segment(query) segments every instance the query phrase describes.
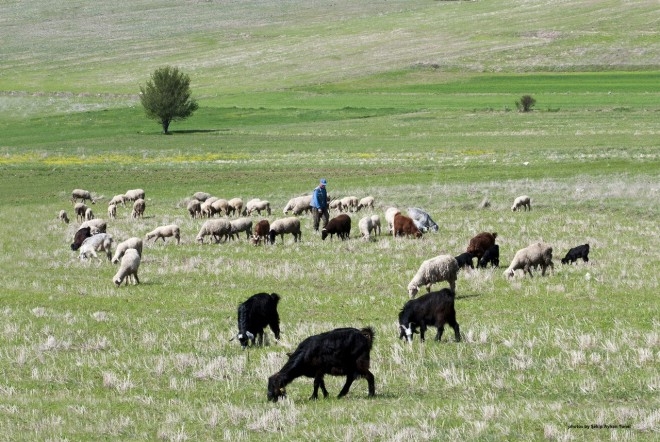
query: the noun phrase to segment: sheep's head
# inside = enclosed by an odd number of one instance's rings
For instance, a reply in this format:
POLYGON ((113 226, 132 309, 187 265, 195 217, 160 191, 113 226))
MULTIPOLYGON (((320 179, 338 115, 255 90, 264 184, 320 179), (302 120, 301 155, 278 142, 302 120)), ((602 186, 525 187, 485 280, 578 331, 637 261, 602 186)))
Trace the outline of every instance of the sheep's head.
POLYGON ((512 269, 508 269, 504 271, 504 276, 508 278, 510 278, 514 276, 514 270, 512 269))
POLYGON ((248 343, 250 340, 254 341, 254 336, 251 332, 247 331, 244 333, 240 333, 237 335, 237 339, 238 339, 243 349, 247 347, 248 343))
POLYGON ((286 397, 286 393, 285 388, 283 384, 281 374, 277 373, 268 379, 268 389, 267 393, 268 401, 277 402, 280 397, 286 397))
POLYGON ((408 288, 409 297, 412 298, 414 298, 417 294, 419 290, 419 287, 416 285, 409 285, 408 288))
POLYGON ((119 279, 116 279, 113 281, 118 288, 120 286, 122 281, 120 280, 122 279, 117 278, 119 279))
POLYGON ((327 229, 323 228, 325 229, 322 229, 322 235, 321 233, 322 239, 323 240, 327 239, 328 233, 327 229))

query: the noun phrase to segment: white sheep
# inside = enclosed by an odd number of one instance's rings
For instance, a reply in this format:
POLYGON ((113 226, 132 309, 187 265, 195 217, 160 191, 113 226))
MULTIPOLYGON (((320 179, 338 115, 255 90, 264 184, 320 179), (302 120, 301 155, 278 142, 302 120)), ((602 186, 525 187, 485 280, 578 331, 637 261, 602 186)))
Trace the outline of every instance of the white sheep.
POLYGON ((265 211, 269 215, 271 214, 271 210, 269 201, 265 200, 261 200, 257 198, 251 200, 246 203, 245 208, 244 215, 250 215, 256 211, 261 216, 261 211, 265 211))
POLYGON ((90 227, 90 233, 93 234, 101 233, 105 233, 107 228, 107 222, 99 217, 94 219, 85 221, 79 226, 78 230, 86 227, 90 227))
POLYGON ((294 237, 294 242, 298 242, 301 238, 300 220, 296 217, 288 217, 275 220, 270 225, 269 237, 271 244, 275 243, 276 236, 279 234, 284 242, 284 234, 292 234, 294 237))
POLYGON ((227 215, 231 215, 231 214, 235 213, 240 216, 240 215, 243 211, 243 208, 244 204, 242 199, 237 197, 238 198, 233 198, 229 200, 228 201, 227 215))
POLYGON ((113 197, 108 204, 111 205, 118 205, 120 204, 125 207, 125 198, 124 194, 120 194, 113 196, 113 197))
POLYGON ((353 196, 348 196, 341 199, 342 212, 343 211, 354 211, 357 209, 358 203, 359 202, 357 197, 353 196))
POLYGON ((373 214, 375 215, 371 215, 372 229, 375 236, 376 233, 381 236, 381 223, 379 215, 373 214))
POLYGON ((286 214, 291 210, 296 216, 306 211, 311 211, 311 203, 312 195, 304 195, 297 197, 291 198, 287 204, 284 208, 283 213, 286 214))
POLYGON ((504 271, 504 275, 509 278, 514 276, 515 270, 519 269, 523 269, 524 273, 529 273, 530 277, 533 277, 531 270, 532 267, 541 266, 543 277, 548 266, 553 270, 554 266, 552 260, 552 247, 545 243, 537 242, 517 251, 509 267, 504 271))
POLYGON ((247 217, 242 217, 244 218, 239 218, 230 222, 231 227, 230 230, 230 236, 232 240, 235 234, 238 239, 240 232, 246 232, 246 239, 249 239, 251 233, 253 222, 251 218, 247 217))
POLYGON ((212 211, 211 216, 215 214, 215 213, 220 214, 225 213, 223 214, 228 215, 230 210, 228 200, 220 198, 219 198, 214 201, 211 204, 212 211))
POLYGON ((95 217, 91 208, 87 208, 85 212, 85 220, 91 220, 95 218, 95 217))
POLYGON ((364 208, 369 208, 374 209, 374 206, 375 200, 373 196, 368 196, 359 200, 358 204, 357 205, 356 210, 360 210, 364 208))
POLYGON ((146 203, 144 199, 140 198, 139 198, 134 202, 131 217, 134 218, 143 218, 144 212, 146 207, 146 203))
POLYGON ((143 242, 141 238, 135 237, 131 237, 117 245, 114 255, 111 260, 112 264, 117 264, 124 254, 128 249, 135 249, 141 257, 143 246, 143 242))
POLYGON ((76 219, 81 222, 85 220, 85 214, 88 208, 84 203, 79 203, 74 204, 74 212, 76 215, 76 219))
POLYGON ((196 237, 196 241, 203 243, 204 241, 204 237, 210 235, 215 239, 216 243, 220 241, 223 237, 226 238, 230 235, 231 231, 231 223, 229 220, 222 218, 216 219, 207 220, 202 226, 197 236, 196 237))
POLYGON ((370 216, 366 216, 366 217, 361 218, 358 224, 359 230, 362 236, 366 241, 370 238, 370 234, 373 229, 373 225, 372 220, 370 216))
POLYGON ((192 219, 201 217, 201 204, 200 200, 194 199, 188 201, 186 207, 192 219))
POLYGON ((115 204, 109 204, 107 210, 108 218, 112 219, 116 219, 116 216, 117 208, 115 204))
POLYGON ((145 199, 145 191, 142 189, 131 189, 133 190, 128 190, 124 195, 124 199, 127 201, 134 201, 138 199, 145 199))
POLYGON ((204 192, 196 192, 193 194, 193 198, 201 202, 203 202, 212 196, 208 193, 204 192))
POLYGON ((201 213, 203 217, 211 217, 217 212, 213 206, 213 203, 217 201, 220 198, 214 197, 210 197, 205 200, 205 201, 201 203, 201 213))
POLYGON ((82 200, 80 201, 84 203, 87 200, 91 201, 92 204, 95 204, 95 199, 94 199, 89 191, 81 189, 74 189, 72 192, 72 196, 71 200, 74 204, 78 200, 82 200))
POLYGON ((171 224, 157 227, 152 231, 146 234, 145 238, 148 240, 154 238, 154 243, 161 237, 165 243, 165 238, 170 237, 176 238, 178 245, 180 242, 180 230, 179 226, 175 224, 171 224))
POLYGON ((65 210, 60 210, 59 214, 58 215, 58 219, 62 221, 67 224, 70 222, 67 214, 65 210))
POLYGON ((420 286, 426 285, 427 292, 430 292, 432 284, 443 281, 449 282, 451 291, 455 294, 455 285, 459 268, 458 263, 454 257, 450 255, 440 255, 424 261, 421 265, 417 272, 408 285, 408 291, 410 298, 414 298, 418 292, 420 286))
POLYGON ((126 278, 126 285, 132 276, 134 280, 134 284, 139 284, 138 271, 141 261, 141 257, 137 250, 129 248, 125 251, 123 256, 121 259, 120 267, 113 278, 113 281, 118 288, 126 278))
POLYGON ((104 251, 109 261, 112 256, 112 250, 111 250, 113 239, 112 235, 105 233, 99 233, 85 239, 79 249, 79 255, 80 261, 90 257, 98 258, 97 251, 104 251))
POLYGON ((329 210, 337 210, 340 212, 342 212, 342 208, 343 210, 341 199, 337 199, 339 198, 330 200, 328 207, 329 207, 329 210))
POLYGON ((524 210, 530 210, 531 212, 531 202, 530 197, 526 195, 516 197, 511 208, 512 212, 517 210, 522 206, 524 210))
POLYGON ((390 207, 386 209, 385 214, 385 218, 388 226, 388 230, 391 234, 393 231, 394 217, 397 213, 401 213, 399 209, 395 207, 390 207))

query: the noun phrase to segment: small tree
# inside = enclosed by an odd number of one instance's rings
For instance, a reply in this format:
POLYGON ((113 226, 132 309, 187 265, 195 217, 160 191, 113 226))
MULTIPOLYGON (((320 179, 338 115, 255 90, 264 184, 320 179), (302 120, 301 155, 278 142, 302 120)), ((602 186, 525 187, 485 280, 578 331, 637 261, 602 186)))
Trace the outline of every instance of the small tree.
POLYGON ((140 99, 148 118, 158 121, 162 126, 164 134, 169 134, 169 126, 172 121, 183 120, 192 115, 194 111, 198 109, 198 103, 191 97, 190 78, 175 67, 165 66, 154 71, 144 87, 140 85, 140 99))
POLYGON ((523 95, 520 100, 515 102, 516 106, 520 112, 527 112, 531 111, 534 106, 536 102, 536 101, 532 96, 528 95, 523 95))

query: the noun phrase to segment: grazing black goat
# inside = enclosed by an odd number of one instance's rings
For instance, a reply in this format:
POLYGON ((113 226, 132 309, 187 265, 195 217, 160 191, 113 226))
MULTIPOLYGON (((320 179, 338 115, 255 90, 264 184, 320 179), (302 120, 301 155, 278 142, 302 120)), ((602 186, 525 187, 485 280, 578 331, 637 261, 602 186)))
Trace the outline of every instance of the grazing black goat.
POLYGON ((280 297, 277 293, 257 293, 238 306, 238 332, 237 337, 242 347, 245 349, 251 340, 253 347, 256 341, 263 346, 264 327, 269 326, 275 336, 276 341, 280 339, 279 316, 277 311, 277 307, 280 297))
POLYGON ((329 396, 324 381, 324 374, 336 376, 346 376, 346 381, 338 397, 342 397, 347 394, 354 380, 360 377, 366 378, 368 385, 368 393, 370 397, 375 395, 375 382, 374 377, 370 370, 370 351, 373 345, 374 333, 373 329, 369 327, 360 330, 353 328, 340 328, 316 335, 310 336, 301 342, 282 368, 268 379, 268 400, 276 402, 278 398, 286 396, 285 387, 296 378, 303 376, 314 378, 314 386, 313 393, 310 399, 317 399, 319 387, 325 397, 329 396))
POLYGON ((489 263, 491 266, 496 268, 499 267, 499 245, 495 244, 488 249, 487 249, 482 257, 478 262, 478 268, 486 268, 489 263))
POLYGON ((334 218, 332 218, 322 230, 322 240, 326 239, 329 234, 332 240, 333 234, 337 234, 337 236, 343 240, 348 239, 350 235, 351 225, 351 219, 348 215, 344 214, 340 214, 334 218))
POLYGON ((561 261, 562 264, 572 263, 576 262, 581 257, 585 263, 589 261, 588 256, 590 249, 590 247, 588 243, 570 249, 566 255, 561 261))
POLYGON ((428 325, 437 327, 437 333, 435 340, 440 341, 443 333, 445 324, 449 324, 454 330, 456 343, 461 340, 459 326, 456 320, 456 314, 454 304, 454 297, 452 291, 447 288, 442 289, 442 290, 428 293, 418 298, 407 301, 399 314, 400 339, 405 337, 408 342, 412 342, 414 333, 417 333, 417 326, 419 326, 419 332, 422 343, 425 339, 425 333, 428 325))
POLYGON ((90 227, 83 227, 75 232, 73 242, 70 246, 72 251, 78 250, 81 246, 85 239, 92 236, 90 227))
POLYGON ((455 257, 456 260, 458 264, 458 268, 460 269, 465 267, 467 268, 468 267, 472 269, 474 268, 473 263, 473 256, 470 252, 465 252, 455 257))

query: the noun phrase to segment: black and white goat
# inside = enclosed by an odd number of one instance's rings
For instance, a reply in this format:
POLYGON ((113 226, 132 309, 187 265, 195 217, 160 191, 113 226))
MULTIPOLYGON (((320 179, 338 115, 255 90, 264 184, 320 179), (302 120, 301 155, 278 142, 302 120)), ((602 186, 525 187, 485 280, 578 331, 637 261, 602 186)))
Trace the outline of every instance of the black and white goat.
POLYGON ((576 262, 581 257, 585 263, 589 261, 588 256, 590 249, 589 243, 580 245, 569 250, 566 255, 561 261, 562 264, 572 263, 576 262))
POLYGON ((279 316, 277 310, 277 306, 280 299, 279 295, 275 293, 270 294, 266 293, 257 293, 238 306, 238 333, 236 337, 239 341, 244 350, 247 347, 249 342, 254 346, 257 341, 259 345, 263 345, 264 327, 269 326, 274 334, 276 340, 280 339, 279 316))
POLYGON ((368 385, 368 393, 370 397, 375 395, 375 382, 374 377, 370 370, 370 352, 373 344, 374 332, 371 327, 360 329, 352 328, 340 328, 316 335, 310 336, 301 342, 282 368, 268 379, 268 400, 276 402, 280 397, 286 396, 285 387, 295 379, 302 376, 314 378, 314 386, 313 393, 310 399, 317 399, 319 387, 325 397, 329 396, 324 381, 324 375, 346 376, 346 381, 338 397, 342 397, 347 394, 354 380, 360 377, 366 378, 368 385))
POLYGON ((454 297, 452 292, 449 288, 445 288, 439 291, 431 292, 406 302, 399 314, 400 339, 406 338, 407 342, 412 342, 414 333, 417 333, 417 328, 419 325, 419 332, 422 343, 425 339, 425 333, 428 326, 432 326, 437 327, 437 332, 435 340, 440 341, 444 330, 444 325, 447 324, 453 328, 456 342, 461 341, 459 326, 456 320, 456 314, 454 304, 454 297))
POLYGON ((478 268, 486 268, 489 263, 491 266, 496 268, 499 267, 499 245, 495 244, 489 248, 485 251, 482 257, 478 262, 478 268))

